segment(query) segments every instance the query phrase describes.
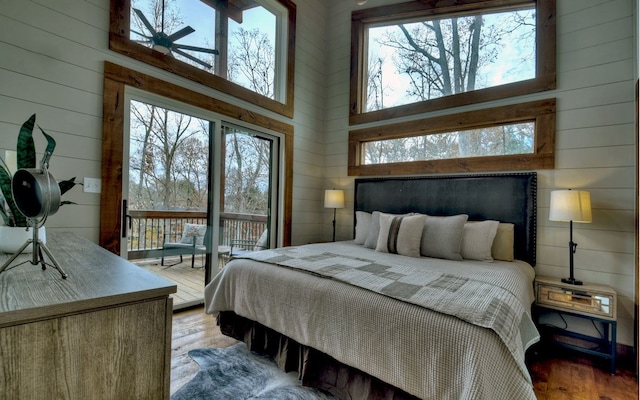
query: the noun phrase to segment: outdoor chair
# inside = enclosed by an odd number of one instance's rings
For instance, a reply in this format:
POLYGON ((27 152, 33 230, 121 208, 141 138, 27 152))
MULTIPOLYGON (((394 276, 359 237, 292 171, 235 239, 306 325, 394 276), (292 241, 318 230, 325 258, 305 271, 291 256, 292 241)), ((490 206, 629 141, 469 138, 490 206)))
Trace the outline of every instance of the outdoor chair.
POLYGON ((231 240, 230 244, 230 248, 229 257, 232 258, 232 257, 251 252, 266 249, 268 248, 268 230, 264 230, 259 239, 258 240, 252 239, 235 239, 231 240))
POLYGON ((180 255, 180 262, 168 265, 168 267, 176 265, 183 262, 183 255, 190 254, 192 257, 191 267, 193 268, 196 254, 202 254, 206 253, 206 247, 204 244, 204 238, 206 231, 206 225, 191 224, 187 223, 185 226, 179 241, 175 242, 168 241, 172 236, 175 237, 177 235, 169 233, 164 235, 164 242, 162 247, 161 266, 164 266, 164 260, 166 256, 180 255))

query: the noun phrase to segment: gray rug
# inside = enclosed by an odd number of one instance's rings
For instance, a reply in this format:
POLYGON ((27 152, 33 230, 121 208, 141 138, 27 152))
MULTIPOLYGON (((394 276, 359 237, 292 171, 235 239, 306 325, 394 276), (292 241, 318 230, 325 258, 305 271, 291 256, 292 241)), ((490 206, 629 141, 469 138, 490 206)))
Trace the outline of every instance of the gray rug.
POLYGON ((271 359, 259 356, 249 351, 244 343, 239 343, 227 348, 212 348, 191 350, 188 354, 199 364, 200 370, 195 377, 171 396, 171 400, 198 400, 202 399, 229 400, 259 399, 280 400, 339 400, 316 389, 301 386, 295 373, 287 374, 280 370, 271 359))

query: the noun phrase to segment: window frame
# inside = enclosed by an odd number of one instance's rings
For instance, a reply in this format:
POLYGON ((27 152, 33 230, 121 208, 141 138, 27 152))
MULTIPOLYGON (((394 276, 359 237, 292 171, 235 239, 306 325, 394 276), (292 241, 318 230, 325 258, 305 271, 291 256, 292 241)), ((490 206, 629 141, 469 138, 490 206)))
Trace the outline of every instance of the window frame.
POLYGON ((380 126, 349 131, 348 158, 348 176, 403 175, 461 172, 473 172, 553 169, 555 165, 555 144, 556 98, 471 111, 380 126), (443 133, 454 131, 480 128, 530 121, 535 122, 533 154, 502 155, 419 161, 414 161, 365 165, 362 161, 362 145, 366 142, 443 133))
POLYGON ((424 0, 352 11, 351 36, 351 54, 349 120, 350 125, 361 124, 433 111, 551 90, 556 89, 556 0, 457 0, 451 5, 442 5, 436 0, 424 0), (368 25, 386 23, 402 19, 411 20, 419 17, 444 16, 462 13, 466 14, 505 10, 521 7, 527 5, 536 5, 536 78, 452 95, 368 112, 364 111, 366 104, 363 70, 366 64, 367 39, 366 30, 368 25))
POLYGON ((294 71, 295 47, 296 5, 290 0, 275 0, 288 10, 288 16, 287 27, 277 27, 278 32, 286 28, 286 57, 278 55, 278 59, 283 64, 279 67, 285 69, 285 82, 280 83, 278 89, 282 88, 286 91, 283 102, 269 98, 214 74, 207 72, 169 56, 161 53, 129 39, 131 18, 130 11, 131 0, 110 0, 109 49, 126 56, 151 65, 245 101, 292 119, 294 112, 294 71))

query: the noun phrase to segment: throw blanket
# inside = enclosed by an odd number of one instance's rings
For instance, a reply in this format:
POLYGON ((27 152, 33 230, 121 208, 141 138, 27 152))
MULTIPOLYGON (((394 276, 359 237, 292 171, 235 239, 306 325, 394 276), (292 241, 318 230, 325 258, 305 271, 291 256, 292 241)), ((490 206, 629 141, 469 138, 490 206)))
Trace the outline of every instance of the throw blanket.
POLYGON ((417 305, 442 313, 455 316, 467 322, 494 330, 516 359, 522 359, 525 350, 540 339, 534 324, 518 297, 512 292, 513 288, 509 280, 495 273, 490 282, 479 277, 460 275, 441 271, 403 265, 393 265, 371 260, 319 251, 306 247, 289 247, 249 253, 235 258, 246 258, 304 271, 343 282, 379 293, 389 297, 417 305))

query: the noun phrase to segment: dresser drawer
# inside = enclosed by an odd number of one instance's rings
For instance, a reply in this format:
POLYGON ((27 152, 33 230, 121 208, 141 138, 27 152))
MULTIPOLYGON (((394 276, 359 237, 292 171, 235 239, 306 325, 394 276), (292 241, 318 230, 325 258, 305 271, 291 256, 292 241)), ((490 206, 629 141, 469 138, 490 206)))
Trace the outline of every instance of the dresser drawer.
POLYGON ((562 310, 585 315, 594 316, 607 319, 615 319, 616 304, 616 297, 615 293, 610 293, 605 290, 597 290, 593 288, 579 286, 571 287, 567 285, 558 285, 538 281, 536 284, 536 303, 541 306, 548 308, 562 310))

